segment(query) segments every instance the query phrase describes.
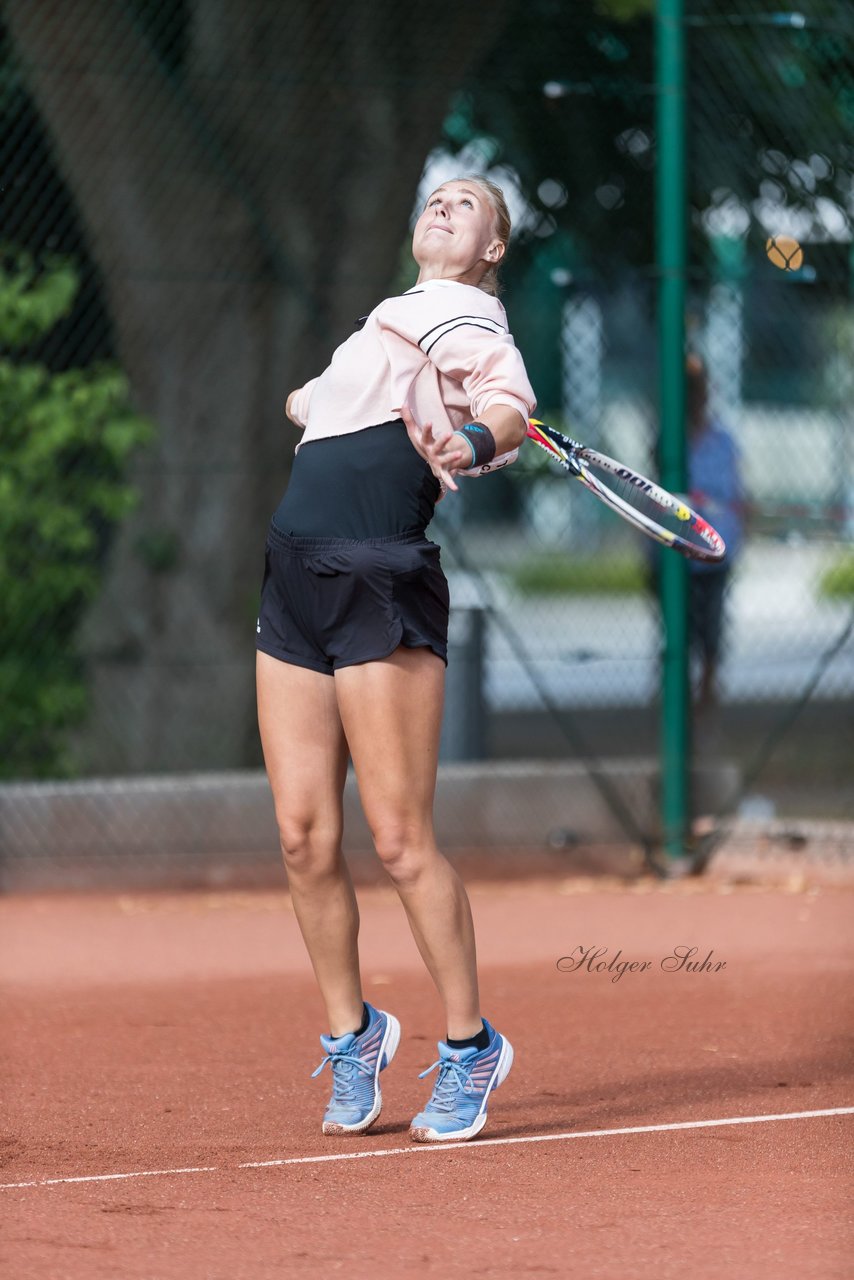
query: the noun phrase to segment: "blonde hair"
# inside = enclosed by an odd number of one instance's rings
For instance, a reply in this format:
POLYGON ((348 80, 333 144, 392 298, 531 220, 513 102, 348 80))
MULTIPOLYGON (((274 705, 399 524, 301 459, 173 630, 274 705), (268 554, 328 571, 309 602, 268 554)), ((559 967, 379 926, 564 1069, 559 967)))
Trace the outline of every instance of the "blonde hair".
MULTIPOLYGON (((473 183, 479 186, 487 196, 495 217, 495 235, 504 244, 505 256, 509 245, 511 229, 511 220, 504 194, 500 187, 482 175, 476 174, 454 180, 473 183)), ((498 297, 501 287, 498 278, 500 263, 489 266, 478 283, 478 287, 492 296, 498 297)))

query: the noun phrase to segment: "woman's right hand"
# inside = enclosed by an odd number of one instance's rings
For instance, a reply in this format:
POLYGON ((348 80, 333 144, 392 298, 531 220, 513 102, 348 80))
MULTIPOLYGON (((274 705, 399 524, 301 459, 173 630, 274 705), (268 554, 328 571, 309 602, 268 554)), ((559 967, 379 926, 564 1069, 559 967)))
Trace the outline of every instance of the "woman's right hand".
POLYGON ((450 429, 435 434, 431 422, 420 425, 416 422, 407 406, 402 406, 398 411, 405 425, 410 439, 417 452, 425 459, 442 486, 458 492, 458 486, 453 478, 457 472, 470 465, 471 452, 466 442, 455 438, 454 434, 450 429))

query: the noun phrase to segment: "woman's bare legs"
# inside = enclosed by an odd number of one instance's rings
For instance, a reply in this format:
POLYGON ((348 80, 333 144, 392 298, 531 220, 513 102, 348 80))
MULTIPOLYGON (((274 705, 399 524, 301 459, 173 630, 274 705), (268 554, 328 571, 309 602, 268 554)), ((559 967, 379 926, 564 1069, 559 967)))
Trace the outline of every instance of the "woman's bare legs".
POLYGON ((257 653, 257 688, 259 725, 267 770, 272 788, 281 842, 294 909, 326 1007, 331 1035, 338 1036, 357 1029, 362 1021, 363 1009, 357 942, 359 915, 350 875, 342 855, 342 798, 348 754, 336 700, 335 682, 331 677, 257 653))
POLYGON ((462 1040, 481 1032, 474 931, 468 898, 459 877, 436 847, 432 818, 444 689, 444 664, 431 650, 399 647, 389 658, 339 669, 334 679, 340 715, 356 771, 362 805, 380 857, 401 898, 418 948, 445 1004, 448 1036, 462 1040))

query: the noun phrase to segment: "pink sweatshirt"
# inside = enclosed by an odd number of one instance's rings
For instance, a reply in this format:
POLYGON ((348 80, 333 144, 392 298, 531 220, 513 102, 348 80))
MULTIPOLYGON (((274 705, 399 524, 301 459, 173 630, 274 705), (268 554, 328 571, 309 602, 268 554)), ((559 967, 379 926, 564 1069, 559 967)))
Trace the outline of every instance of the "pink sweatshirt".
MULTIPOLYGON (((526 419, 533 413, 536 401, 519 352, 508 330, 506 314, 500 302, 476 287, 438 279, 417 285, 402 295, 384 300, 370 313, 362 327, 337 348, 326 371, 296 392, 291 405, 292 417, 305 428, 303 442, 347 434, 394 419, 402 405, 408 405, 417 423, 431 422, 434 428, 454 429, 480 416, 490 404, 512 405, 526 419)), ((509 463, 518 451, 495 460, 509 463)))

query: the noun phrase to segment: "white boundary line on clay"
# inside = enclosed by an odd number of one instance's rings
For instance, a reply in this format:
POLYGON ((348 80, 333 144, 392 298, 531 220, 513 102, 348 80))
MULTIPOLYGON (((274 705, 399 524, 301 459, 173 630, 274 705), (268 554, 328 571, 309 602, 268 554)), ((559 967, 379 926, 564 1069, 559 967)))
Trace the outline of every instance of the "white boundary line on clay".
POLYGON ((0 1190, 22 1189, 60 1185, 109 1182, 152 1177, 174 1177, 240 1170, 256 1170, 299 1165, 422 1154, 431 1152, 463 1149, 473 1152, 488 1146, 517 1145, 601 1137, 694 1130, 714 1127, 854 1115, 854 1106, 817 1110, 716 1119, 516 1137, 483 1139, 472 1142, 414 1144, 405 1147, 275 1159, 266 1161, 246 1162, 229 1166, 202 1166, 76 1176, 43 1178, 0 1185, 0 1190))

